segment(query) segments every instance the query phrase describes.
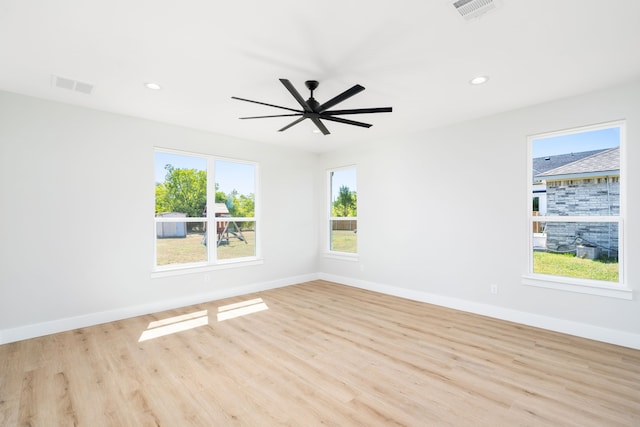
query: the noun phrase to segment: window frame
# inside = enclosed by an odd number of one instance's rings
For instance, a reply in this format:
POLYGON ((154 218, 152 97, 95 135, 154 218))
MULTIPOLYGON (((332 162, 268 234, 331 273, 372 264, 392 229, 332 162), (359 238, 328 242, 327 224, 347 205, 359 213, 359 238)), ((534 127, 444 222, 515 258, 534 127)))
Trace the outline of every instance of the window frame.
POLYGON ((206 160, 207 170, 207 179, 206 186, 207 190, 206 203, 207 217, 189 217, 165 218, 154 216, 153 221, 154 232, 152 277, 161 277, 186 274, 253 265, 263 264, 261 252, 259 225, 260 221, 259 182, 259 163, 252 161, 201 153, 157 147, 153 148, 154 155, 158 152, 198 158, 206 160), (216 161, 222 161, 250 165, 254 167, 254 217, 215 217, 216 169, 216 161), (157 223, 180 222, 206 223, 205 234, 207 241, 215 243, 206 245, 207 261, 183 263, 179 264, 157 265, 157 223), (224 259, 218 259, 217 248, 217 222, 231 222, 254 222, 255 237, 255 251, 253 256, 224 259), (209 212, 215 213, 211 216, 209 212), (213 179, 209 179, 212 175, 213 179))
POLYGON ((624 224, 626 216, 626 177, 625 173, 626 121, 622 120, 571 128, 563 130, 535 134, 527 136, 527 229, 527 271, 522 277, 522 283, 526 285, 559 290, 624 299, 632 299, 632 291, 626 284, 625 266, 626 242, 624 230, 624 224), (539 216, 533 214, 532 199, 534 193, 533 172, 533 146, 534 140, 613 128, 618 128, 620 132, 619 146, 620 152, 620 173, 619 177, 620 187, 619 214, 608 216, 539 216), (595 222, 614 223, 618 224, 618 282, 611 282, 562 276, 534 273, 534 235, 532 231, 535 224, 540 222, 581 223, 591 223, 595 222))
MULTIPOLYGON (((352 217, 335 217, 332 215, 333 211, 332 190, 332 173, 338 171, 354 169, 356 177, 356 184, 358 179, 358 173, 356 164, 343 166, 331 168, 326 170, 326 197, 325 210, 326 224, 325 228, 326 232, 325 239, 326 237, 325 256, 324 257, 350 261, 357 261, 359 258, 358 246, 357 241, 360 240, 356 236, 356 252, 349 252, 337 251, 332 249, 332 229, 333 221, 340 221, 355 220, 358 224, 358 216, 352 217)), ((358 198, 356 198, 356 212, 358 212, 358 198)), ((357 192, 357 183, 356 185, 356 194, 357 192)))

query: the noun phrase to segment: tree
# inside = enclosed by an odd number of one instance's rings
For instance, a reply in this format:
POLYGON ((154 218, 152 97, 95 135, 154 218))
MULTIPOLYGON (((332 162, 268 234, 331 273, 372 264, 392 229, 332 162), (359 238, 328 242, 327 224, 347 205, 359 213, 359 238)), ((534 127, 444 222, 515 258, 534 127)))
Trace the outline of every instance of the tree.
MULTIPOLYGON (((229 215, 232 217, 248 217, 250 218, 255 216, 255 197, 253 193, 248 194, 250 195, 239 194, 235 189, 226 195, 226 205, 229 210, 229 215)), ((252 222, 243 222, 238 224, 242 228, 251 228, 255 224, 252 222)))
POLYGON ((332 216, 337 217, 348 217, 357 216, 357 197, 356 192, 350 191, 349 187, 345 186, 341 186, 339 189, 339 193, 337 199, 334 201, 332 209, 332 216))
POLYGON ((206 171, 191 169, 185 169, 175 168, 168 163, 165 167, 167 171, 164 182, 156 184, 156 213, 165 212, 177 212, 186 213, 188 217, 199 217, 203 215, 203 210, 206 204, 206 171))
POLYGON ((248 195, 241 195, 235 198, 234 199, 234 205, 235 211, 233 216, 242 217, 254 217, 255 206, 254 195, 253 193, 248 195))
POLYGON ((223 203, 227 204, 227 196, 223 191, 219 191, 219 184, 215 182, 215 203, 223 203))

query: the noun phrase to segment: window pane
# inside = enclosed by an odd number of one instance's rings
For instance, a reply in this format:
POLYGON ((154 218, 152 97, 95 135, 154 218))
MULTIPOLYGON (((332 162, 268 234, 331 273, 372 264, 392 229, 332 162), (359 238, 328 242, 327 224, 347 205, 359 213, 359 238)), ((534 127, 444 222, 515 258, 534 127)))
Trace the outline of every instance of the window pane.
POLYGON ((222 221, 217 223, 217 258, 221 260, 256 256, 255 222, 222 221))
POLYGON ((225 221, 216 221, 217 259, 222 260, 256 256, 255 221, 242 221, 233 218, 255 218, 255 186, 256 170, 255 165, 246 163, 221 160, 216 160, 215 164, 216 176, 215 184, 216 188, 216 218, 230 218, 225 221))
POLYGON ((206 225, 202 222, 175 222, 175 218, 184 218, 203 217, 207 199, 207 158, 157 151, 155 155, 155 216, 159 219, 173 219, 173 222, 156 221, 156 265, 161 266, 203 262, 208 261, 204 233, 206 225))
POLYGON ((179 264, 201 262, 207 262, 207 252, 203 228, 203 223, 169 222, 160 222, 156 224, 156 266, 164 266, 172 264, 179 264))
POLYGON ((620 127, 614 127, 536 139, 532 140, 533 200, 533 211, 539 212, 539 215, 572 216, 619 216, 620 209, 620 127))
POLYGON ((357 201, 356 170, 354 168, 336 170, 331 172, 331 203, 332 217, 357 217, 357 201))
POLYGON ((155 155, 155 180, 156 184, 155 205, 156 215, 166 213, 181 213, 189 217, 202 217, 206 205, 207 175, 207 162, 206 158, 157 151, 155 155))
POLYGON ((619 242, 619 228, 617 222, 534 222, 540 232, 533 231, 533 273, 616 282, 619 282, 618 248, 619 242))
POLYGON ((357 253, 357 199, 356 170, 354 167, 334 170, 329 172, 330 201, 329 212, 330 210, 329 231, 329 251, 349 253, 357 253))
POLYGON ((221 160, 215 160, 215 171, 216 203, 224 203, 227 207, 229 211, 229 216, 238 217, 255 217, 255 175, 256 177, 255 165, 251 164, 221 160))
POLYGON ((357 220, 330 220, 331 227, 330 232, 330 250, 334 251, 352 253, 357 253, 357 220))

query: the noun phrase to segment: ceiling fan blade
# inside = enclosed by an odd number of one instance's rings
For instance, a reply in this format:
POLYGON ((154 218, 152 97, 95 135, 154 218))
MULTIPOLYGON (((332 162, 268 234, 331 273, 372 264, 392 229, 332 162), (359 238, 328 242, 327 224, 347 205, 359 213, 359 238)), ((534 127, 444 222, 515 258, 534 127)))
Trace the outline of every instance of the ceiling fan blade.
POLYGON ((323 112, 329 108, 351 97, 365 89, 362 85, 357 84, 333 98, 318 107, 318 112, 323 112))
POLYGON ((304 114, 301 112, 299 113, 290 114, 272 115, 257 116, 243 117, 238 118, 240 119, 250 119, 269 118, 281 117, 300 116, 304 114))
POLYGON ((287 89, 300 105, 303 107, 304 111, 308 112, 312 112, 311 108, 291 83, 289 80, 285 79, 279 79, 281 82, 287 89))
POLYGON ((262 102, 258 101, 251 100, 233 96, 230 98, 234 99, 249 102, 267 106, 278 108, 282 109, 296 112, 301 113, 301 111, 290 108, 262 102))
POLYGON ((320 115, 322 116, 319 116, 324 120, 328 120, 345 124, 348 124, 362 127, 369 128, 372 126, 371 124, 345 119, 337 117, 320 115))
POLYGON ((303 116, 293 122, 282 128, 277 131, 281 132, 284 131, 306 119, 306 118, 307 117, 303 116))
POLYGON ((334 115, 341 115, 360 114, 377 113, 392 112, 392 107, 381 107, 377 108, 363 108, 357 109, 337 110, 325 111, 321 114, 334 115))
POLYGON ((310 118, 313 122, 323 134, 323 135, 327 135, 331 133, 329 131, 326 127, 321 121, 319 118, 315 117, 310 117, 310 118))

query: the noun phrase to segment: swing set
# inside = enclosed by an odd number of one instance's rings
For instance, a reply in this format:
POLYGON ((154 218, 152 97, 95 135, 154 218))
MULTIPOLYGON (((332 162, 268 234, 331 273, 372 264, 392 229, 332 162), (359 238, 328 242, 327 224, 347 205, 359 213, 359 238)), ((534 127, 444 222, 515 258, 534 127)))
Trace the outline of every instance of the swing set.
MULTIPOLYGON (((240 228, 235 221, 220 221, 216 220, 216 234, 217 232, 216 246, 225 245, 229 244, 231 238, 236 238, 248 245, 248 243, 240 228)), ((215 203, 215 218, 225 218, 230 216, 227 206, 223 203, 215 203)), ((203 243, 206 247, 207 241, 207 234, 205 233, 203 239, 203 243)), ((207 213, 206 206, 202 215, 206 217, 207 213)))

